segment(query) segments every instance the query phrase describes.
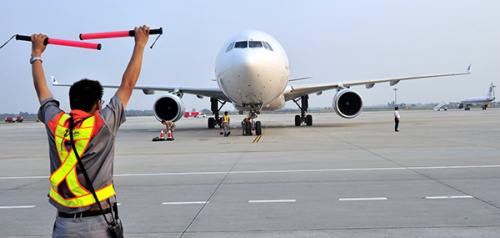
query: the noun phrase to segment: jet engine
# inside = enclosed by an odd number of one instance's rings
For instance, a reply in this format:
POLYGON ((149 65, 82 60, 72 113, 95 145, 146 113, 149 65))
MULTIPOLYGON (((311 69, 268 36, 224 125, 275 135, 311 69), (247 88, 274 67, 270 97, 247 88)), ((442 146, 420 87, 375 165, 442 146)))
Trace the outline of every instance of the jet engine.
POLYGON ((340 116, 344 118, 350 119, 354 118, 360 114, 363 108, 363 101, 360 95, 356 92, 349 89, 343 89, 338 91, 334 97, 333 102, 333 107, 335 112, 340 116))
POLYGON ((185 109, 181 97, 173 94, 168 94, 157 99, 155 102, 153 107, 154 115, 158 121, 176 121, 180 119, 184 115, 185 109))

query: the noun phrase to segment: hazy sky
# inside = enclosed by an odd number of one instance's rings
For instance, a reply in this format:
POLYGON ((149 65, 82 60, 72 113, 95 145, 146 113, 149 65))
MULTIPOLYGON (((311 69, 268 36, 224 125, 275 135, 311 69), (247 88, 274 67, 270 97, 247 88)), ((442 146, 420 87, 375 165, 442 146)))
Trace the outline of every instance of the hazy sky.
MULTIPOLYGON (((464 97, 485 95, 491 81, 499 84, 500 66, 500 1, 465 0, 365 1, 290 1, 90 1, 4 1, 0 10, 0 45, 16 34, 29 35, 33 33, 43 33, 58 39, 77 40, 80 33, 132 30, 134 26, 146 24, 152 28, 164 27, 164 34, 152 49, 146 48, 142 71, 138 84, 155 85, 213 86, 215 57, 223 43, 234 34, 246 29, 262 30, 275 37, 287 51, 291 67, 291 78, 311 76, 309 80, 293 82, 297 84, 317 84, 413 75, 462 72, 472 63, 473 74, 465 76, 404 81, 397 85, 399 103, 422 103, 446 101, 458 101, 464 97)), ((133 38, 115 38, 89 41, 102 43, 102 51, 50 45, 42 56, 46 77, 55 76, 60 82, 71 83, 82 78, 96 79, 105 84, 119 84, 132 52, 133 38)), ((13 41, 0 50, 1 79, 0 96, 0 113, 37 112, 39 106, 32 83, 30 63, 31 42, 13 41)), ((394 100, 394 91, 386 82, 370 89, 360 86, 351 88, 361 93, 366 105, 385 104, 394 100)), ((139 90, 134 92, 127 109, 151 109, 154 100, 162 94, 145 95, 139 90)), ((319 96, 311 94, 309 105, 313 107, 330 107, 335 91, 328 91, 319 96)), ((186 110, 210 108, 209 98, 199 99, 192 95, 184 95, 186 110)), ((48 86, 64 109, 69 110, 68 88, 48 86)), ((115 93, 115 89, 104 89, 106 102, 115 93)), ((294 103, 287 103, 287 107, 295 107, 294 103)), ((156 37, 151 36, 148 47, 156 37)))

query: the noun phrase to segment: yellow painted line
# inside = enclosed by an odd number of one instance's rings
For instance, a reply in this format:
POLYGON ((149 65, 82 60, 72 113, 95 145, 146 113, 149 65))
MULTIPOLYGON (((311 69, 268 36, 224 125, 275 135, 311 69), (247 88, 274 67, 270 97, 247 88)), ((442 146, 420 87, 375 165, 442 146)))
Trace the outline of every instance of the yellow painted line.
POLYGON ((258 143, 260 139, 262 136, 262 134, 258 136, 253 142, 254 143, 258 143))

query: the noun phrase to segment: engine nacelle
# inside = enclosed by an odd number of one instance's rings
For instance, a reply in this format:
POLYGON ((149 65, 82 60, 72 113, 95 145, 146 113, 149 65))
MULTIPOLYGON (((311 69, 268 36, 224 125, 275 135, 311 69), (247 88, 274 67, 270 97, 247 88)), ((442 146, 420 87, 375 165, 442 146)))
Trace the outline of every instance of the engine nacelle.
POLYGON ((350 119, 354 118, 360 114, 363 108, 363 101, 360 95, 356 92, 349 89, 345 89, 338 91, 334 97, 333 102, 333 107, 335 112, 340 116, 344 118, 350 119))
POLYGON ((263 109, 267 111, 272 111, 282 109, 285 105, 285 99, 283 95, 280 95, 279 97, 274 100, 268 105, 266 105, 263 109))
POLYGON ((179 120, 184 115, 185 109, 182 99, 178 95, 168 94, 157 99, 153 106, 154 115, 158 121, 172 121, 174 122, 179 120))

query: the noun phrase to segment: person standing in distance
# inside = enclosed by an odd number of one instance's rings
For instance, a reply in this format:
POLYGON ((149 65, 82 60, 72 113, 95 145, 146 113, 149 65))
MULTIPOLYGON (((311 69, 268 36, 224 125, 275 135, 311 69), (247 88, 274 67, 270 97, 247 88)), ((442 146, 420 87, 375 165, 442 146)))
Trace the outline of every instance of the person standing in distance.
POLYGON ((33 81, 40 105, 38 117, 45 125, 49 143, 50 167, 51 175, 49 179, 51 184, 49 196, 49 201, 57 210, 57 215, 53 228, 53 237, 110 237, 111 233, 99 207, 89 188, 93 186, 108 221, 114 221, 121 225, 121 220, 117 219, 116 198, 113 181, 113 170, 115 143, 115 138, 121 124, 125 122, 124 110, 130 98, 141 71, 144 49, 149 37, 150 28, 144 25, 135 29, 135 44, 131 58, 122 78, 121 85, 104 109, 102 100, 103 88, 98 81, 83 79, 73 84, 69 91, 71 113, 67 114, 59 108, 59 103, 53 96, 47 85, 42 64, 41 54, 47 49, 43 42, 48 36, 41 34, 35 34, 31 35, 32 45, 31 60, 33 81), (88 184, 84 177, 73 147, 81 159, 92 184, 88 184), (74 139, 70 139, 70 130, 72 135, 74 139))
POLYGON ((399 132, 398 128, 400 119, 400 116, 398 110, 399 112, 399 109, 396 105, 394 113, 395 128, 395 132, 399 132))
POLYGON ((224 137, 228 137, 229 136, 231 132, 230 131, 230 117, 228 116, 228 112, 226 111, 224 116, 223 117, 222 121, 222 125, 224 132, 224 137))

